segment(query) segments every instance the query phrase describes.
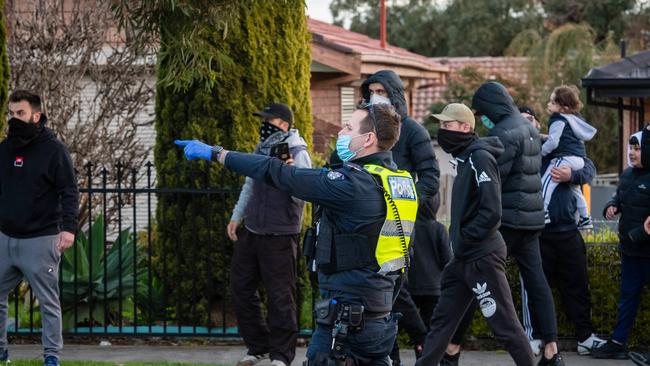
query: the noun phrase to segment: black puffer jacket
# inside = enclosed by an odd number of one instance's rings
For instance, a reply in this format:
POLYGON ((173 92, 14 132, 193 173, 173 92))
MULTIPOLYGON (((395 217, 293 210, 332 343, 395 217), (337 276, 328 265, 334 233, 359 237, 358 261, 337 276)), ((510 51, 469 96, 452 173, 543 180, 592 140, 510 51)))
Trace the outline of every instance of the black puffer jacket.
POLYGON ((650 214, 650 168, 646 168, 646 163, 650 163, 650 130, 644 129, 641 146, 642 156, 642 168, 627 168, 621 174, 616 192, 612 199, 608 202, 603 211, 603 216, 609 206, 615 206, 620 216, 618 227, 621 252, 629 256, 650 258, 650 237, 643 228, 644 221, 650 214))
POLYGON ((440 172, 428 131, 421 125, 407 115, 408 110, 404 94, 404 87, 402 81, 395 72, 388 70, 381 70, 372 75, 362 83, 361 89, 363 97, 366 101, 370 100, 369 88, 370 83, 381 83, 387 92, 393 106, 402 118, 402 123, 399 140, 392 149, 393 158, 399 169, 409 171, 416 180, 416 189, 421 202, 438 193, 440 172))
POLYGON ((502 185, 502 226, 513 229, 524 230, 540 230, 544 228, 544 209, 541 188, 540 168, 541 164, 541 147, 539 134, 535 128, 522 117, 513 100, 503 85, 496 82, 487 82, 482 85, 473 96, 472 106, 478 113, 486 116, 495 123, 495 127, 490 131, 490 136, 499 137, 506 151, 497 159, 502 185))

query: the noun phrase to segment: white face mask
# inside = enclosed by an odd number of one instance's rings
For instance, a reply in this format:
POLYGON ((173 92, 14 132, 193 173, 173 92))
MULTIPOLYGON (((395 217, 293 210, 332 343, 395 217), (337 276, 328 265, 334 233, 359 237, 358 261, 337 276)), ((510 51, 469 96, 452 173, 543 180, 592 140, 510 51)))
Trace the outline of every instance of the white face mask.
POLYGON ((373 105, 380 104, 384 104, 391 105, 391 102, 389 98, 382 96, 376 95, 378 94, 373 94, 370 99, 370 104, 373 105))

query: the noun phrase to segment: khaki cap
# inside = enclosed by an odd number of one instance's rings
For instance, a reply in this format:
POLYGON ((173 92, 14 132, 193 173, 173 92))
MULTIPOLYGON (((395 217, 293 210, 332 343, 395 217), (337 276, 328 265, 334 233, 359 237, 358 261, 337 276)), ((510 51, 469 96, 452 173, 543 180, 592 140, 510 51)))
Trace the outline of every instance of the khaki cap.
POLYGON ((461 103, 451 103, 444 107, 444 108, 440 114, 432 114, 433 117, 441 121, 456 121, 468 124, 473 130, 475 126, 475 118, 474 114, 469 107, 461 103))

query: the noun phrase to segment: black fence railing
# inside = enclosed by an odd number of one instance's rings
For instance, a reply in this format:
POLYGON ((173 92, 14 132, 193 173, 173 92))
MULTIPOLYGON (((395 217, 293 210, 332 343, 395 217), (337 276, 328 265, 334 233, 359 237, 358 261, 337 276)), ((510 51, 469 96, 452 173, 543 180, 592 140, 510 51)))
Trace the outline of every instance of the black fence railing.
MULTIPOLYGON (((225 188, 155 188, 153 166, 148 162, 140 173, 119 163, 112 172, 87 165, 80 191, 84 223, 78 233, 75 245, 62 255, 59 284, 63 311, 64 334, 69 335, 102 335, 239 337, 229 294, 228 282, 232 245, 225 233, 232 205, 238 197, 239 185, 221 183, 242 181, 223 173, 213 185, 225 188), (184 227, 175 227, 173 219, 184 214, 184 227), (191 246, 197 253, 188 250, 188 243, 200 244, 191 246), (163 209, 173 205, 178 211, 163 209), (186 202, 200 202, 188 206, 186 202)), ((598 244, 588 246, 592 292, 598 294, 599 301, 594 301, 594 320, 596 329, 605 332, 613 327, 616 301, 602 302, 602 294, 616 292, 619 275, 619 266, 614 227, 611 222, 598 222, 596 229, 585 235, 587 241, 598 244)), ((26 283, 21 283, 9 298, 9 334, 15 336, 40 334, 40 313, 37 301, 26 283)), ((313 327, 311 312, 316 294, 311 288, 306 276, 302 276, 299 297, 299 322, 302 336, 309 336, 313 327)), ((208 172, 196 173, 208 177, 208 172)))

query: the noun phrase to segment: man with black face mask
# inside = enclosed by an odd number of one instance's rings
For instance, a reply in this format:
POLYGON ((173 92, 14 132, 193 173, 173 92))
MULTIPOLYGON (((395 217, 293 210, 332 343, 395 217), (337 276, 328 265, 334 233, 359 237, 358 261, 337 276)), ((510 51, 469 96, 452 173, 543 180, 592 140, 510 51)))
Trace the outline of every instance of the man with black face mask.
POLYGON ((438 140, 440 147, 454 157, 457 163, 457 173, 452 190, 450 240, 454 256, 444 269, 441 276, 441 294, 433 314, 422 357, 417 360, 416 366, 438 365, 443 357, 448 344, 474 298, 478 301, 482 313, 496 338, 505 342, 505 346, 518 366, 534 365, 533 355, 526 336, 517 318, 505 272, 506 249, 504 240, 498 230, 501 216, 501 189, 497 158, 504 150, 499 138, 479 138, 474 132, 475 119, 471 110, 462 103, 452 103, 444 108, 441 114, 432 115, 440 121, 438 140))
MULTIPOLYGON (((228 235, 235 243, 231 266, 231 292, 239 330, 248 348, 248 353, 238 362, 237 366, 251 366, 270 356, 273 366, 290 365, 295 355, 296 340, 298 333, 296 295, 297 274, 296 269, 298 245, 304 203, 287 193, 261 181, 247 177, 227 228, 228 235), (257 292, 260 281, 266 286, 268 297, 268 325, 262 316, 260 299, 257 292), (238 226, 243 220, 245 225, 238 230, 238 226)), ((311 168, 311 162, 306 143, 296 129, 290 129, 294 118, 287 104, 273 103, 253 115, 263 118, 260 125, 260 141, 255 150, 256 154, 272 156, 282 143, 289 148, 289 157, 286 163, 301 168, 311 168)))
POLYGON ((24 90, 16 90, 10 95, 8 108, 10 117, 8 136, 0 145, 0 362, 8 361, 7 338, 8 295, 24 277, 29 283, 40 305, 42 320, 42 339, 46 366, 59 366, 59 354, 63 346, 61 309, 59 300, 58 273, 61 253, 73 245, 77 225, 78 207, 78 189, 71 159, 66 148, 45 125, 48 119, 41 111, 41 100, 39 96, 24 90))

